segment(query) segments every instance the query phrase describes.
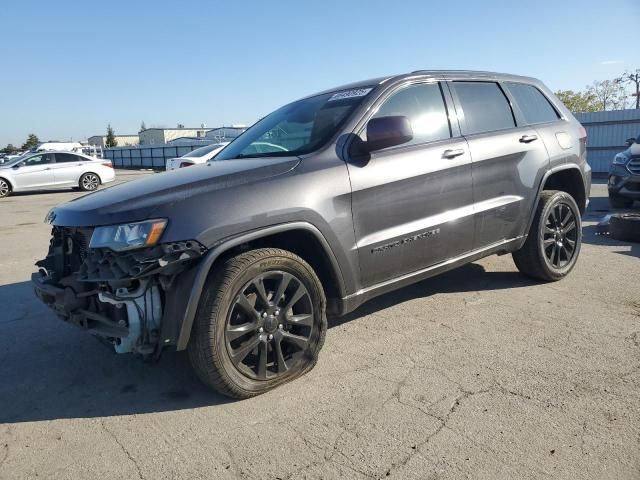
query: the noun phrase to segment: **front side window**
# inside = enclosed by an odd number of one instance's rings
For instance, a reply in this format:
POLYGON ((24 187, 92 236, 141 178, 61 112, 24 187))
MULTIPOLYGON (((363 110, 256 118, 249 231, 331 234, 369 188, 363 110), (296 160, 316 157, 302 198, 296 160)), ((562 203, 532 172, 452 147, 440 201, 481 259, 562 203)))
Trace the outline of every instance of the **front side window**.
POLYGON ((537 88, 531 85, 516 83, 505 83, 508 89, 518 105, 528 125, 554 121, 560 118, 558 114, 549 101, 537 88))
POLYGON ((41 155, 36 155, 29 158, 24 161, 24 165, 27 166, 34 166, 47 164, 51 163, 51 159, 49 154, 39 154, 41 155))
POLYGON ((328 142, 344 123, 348 117, 373 89, 373 87, 362 87, 323 94, 293 102, 275 111, 259 121, 231 143, 216 156, 215 160, 226 160, 240 158, 301 155, 313 152, 328 142))
POLYGON ((515 120, 509 103, 504 93, 498 84, 493 82, 452 82, 462 107, 464 118, 464 129, 463 133, 468 135, 502 130, 515 127, 515 120))
POLYGON ((383 103, 372 118, 388 116, 406 116, 411 124, 413 132, 413 140, 402 145, 413 145, 450 138, 451 134, 446 108, 439 83, 424 83, 409 86, 396 92, 383 103))

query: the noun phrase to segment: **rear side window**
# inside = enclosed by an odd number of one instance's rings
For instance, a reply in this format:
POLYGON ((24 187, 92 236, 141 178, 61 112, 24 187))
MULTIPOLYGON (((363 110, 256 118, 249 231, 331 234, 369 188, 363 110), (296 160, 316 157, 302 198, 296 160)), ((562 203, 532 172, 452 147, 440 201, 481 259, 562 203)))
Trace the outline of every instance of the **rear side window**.
POLYGON ((66 153, 55 153, 56 164, 57 163, 66 163, 83 161, 84 159, 75 155, 66 153))
POLYGON ((550 103, 548 99, 535 87, 530 85, 515 83, 506 83, 507 87, 521 110, 527 124, 534 124, 554 121, 560 118, 557 112, 550 103))
POLYGON ((451 136, 446 108, 439 83, 425 83, 412 85, 402 89, 391 95, 380 107, 373 118, 388 116, 406 116, 411 124, 414 136, 412 140, 402 145, 410 145, 446 139, 451 136))
POLYGON ((509 102, 498 84, 493 82, 454 82, 453 84, 461 104, 464 115, 464 134, 474 134, 507 129, 515 127, 515 120, 509 102))

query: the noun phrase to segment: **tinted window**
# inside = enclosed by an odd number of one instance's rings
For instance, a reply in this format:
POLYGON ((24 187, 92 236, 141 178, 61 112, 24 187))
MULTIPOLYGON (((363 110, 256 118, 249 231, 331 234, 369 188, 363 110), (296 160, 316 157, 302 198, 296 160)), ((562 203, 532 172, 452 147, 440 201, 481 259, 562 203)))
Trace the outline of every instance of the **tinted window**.
POLYGON ((74 155, 66 153, 56 153, 55 155, 56 163, 63 163, 74 162, 85 161, 85 159, 81 157, 74 155))
POLYGON ((25 166, 33 166, 46 164, 51 163, 51 159, 49 154, 43 154, 39 155, 36 155, 29 158, 24 162, 25 166))
POLYGON ((559 116, 546 97, 536 88, 530 85, 514 83, 507 83, 508 88, 523 114, 526 122, 529 124, 533 124, 553 121, 557 120, 559 116))
POLYGON ((497 83, 481 82, 454 82, 454 87, 460 101, 464 115, 464 134, 472 134, 506 129, 515 127, 514 118, 509 103, 503 92, 497 83))
POLYGON ((450 129, 445 105, 439 84, 435 83, 417 84, 400 90, 387 99, 380 107, 373 118, 402 115, 407 117, 413 129, 413 139, 403 145, 410 145, 450 138, 450 129))

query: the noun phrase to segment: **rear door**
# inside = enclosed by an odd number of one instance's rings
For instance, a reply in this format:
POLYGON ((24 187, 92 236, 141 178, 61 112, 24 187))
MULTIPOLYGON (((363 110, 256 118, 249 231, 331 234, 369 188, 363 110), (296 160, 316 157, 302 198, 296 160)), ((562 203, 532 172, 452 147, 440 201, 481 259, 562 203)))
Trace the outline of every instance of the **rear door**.
POLYGON ((32 189, 52 187, 54 184, 54 180, 52 167, 54 160, 52 154, 42 153, 31 157, 20 163, 18 167, 13 169, 13 177, 16 188, 23 189, 32 189))
POLYGON ((370 118, 399 115, 406 116, 412 125, 414 136, 411 142, 373 152, 365 163, 351 159, 348 166, 352 189, 352 213, 361 268, 363 286, 370 286, 438 263, 471 250, 473 234, 471 161, 465 139, 460 136, 458 126, 449 121, 450 95, 445 85, 434 81, 423 81, 401 85, 386 93, 373 107, 358 133, 359 137, 366 141, 366 123, 370 118))
POLYGON ((72 185, 78 185, 79 179, 87 163, 87 159, 71 153, 61 152, 55 152, 55 164, 52 166, 54 174, 54 183, 59 186, 72 185))
POLYGON ((462 132, 468 143, 471 155, 472 165, 475 226, 474 249, 483 248, 523 235, 538 190, 537 175, 548 168, 549 158, 543 143, 535 129, 517 120, 511 100, 501 85, 494 81, 465 81, 450 82, 455 99, 462 132))

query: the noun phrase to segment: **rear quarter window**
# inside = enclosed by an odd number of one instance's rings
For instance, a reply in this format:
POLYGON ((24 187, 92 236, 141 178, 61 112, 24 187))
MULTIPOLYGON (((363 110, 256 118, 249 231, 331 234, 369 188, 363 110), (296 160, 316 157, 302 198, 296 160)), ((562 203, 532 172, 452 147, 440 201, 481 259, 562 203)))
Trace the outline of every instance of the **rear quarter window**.
POLYGON ((522 113, 527 124, 533 124, 544 123, 558 120, 560 116, 547 98, 542 92, 535 87, 531 85, 516 83, 506 83, 506 86, 518 105, 522 113))
POLYGON ((464 134, 473 134, 503 130, 515 127, 515 121, 511 107, 504 93, 498 84, 494 82, 452 82, 462 108, 464 117, 464 134))

